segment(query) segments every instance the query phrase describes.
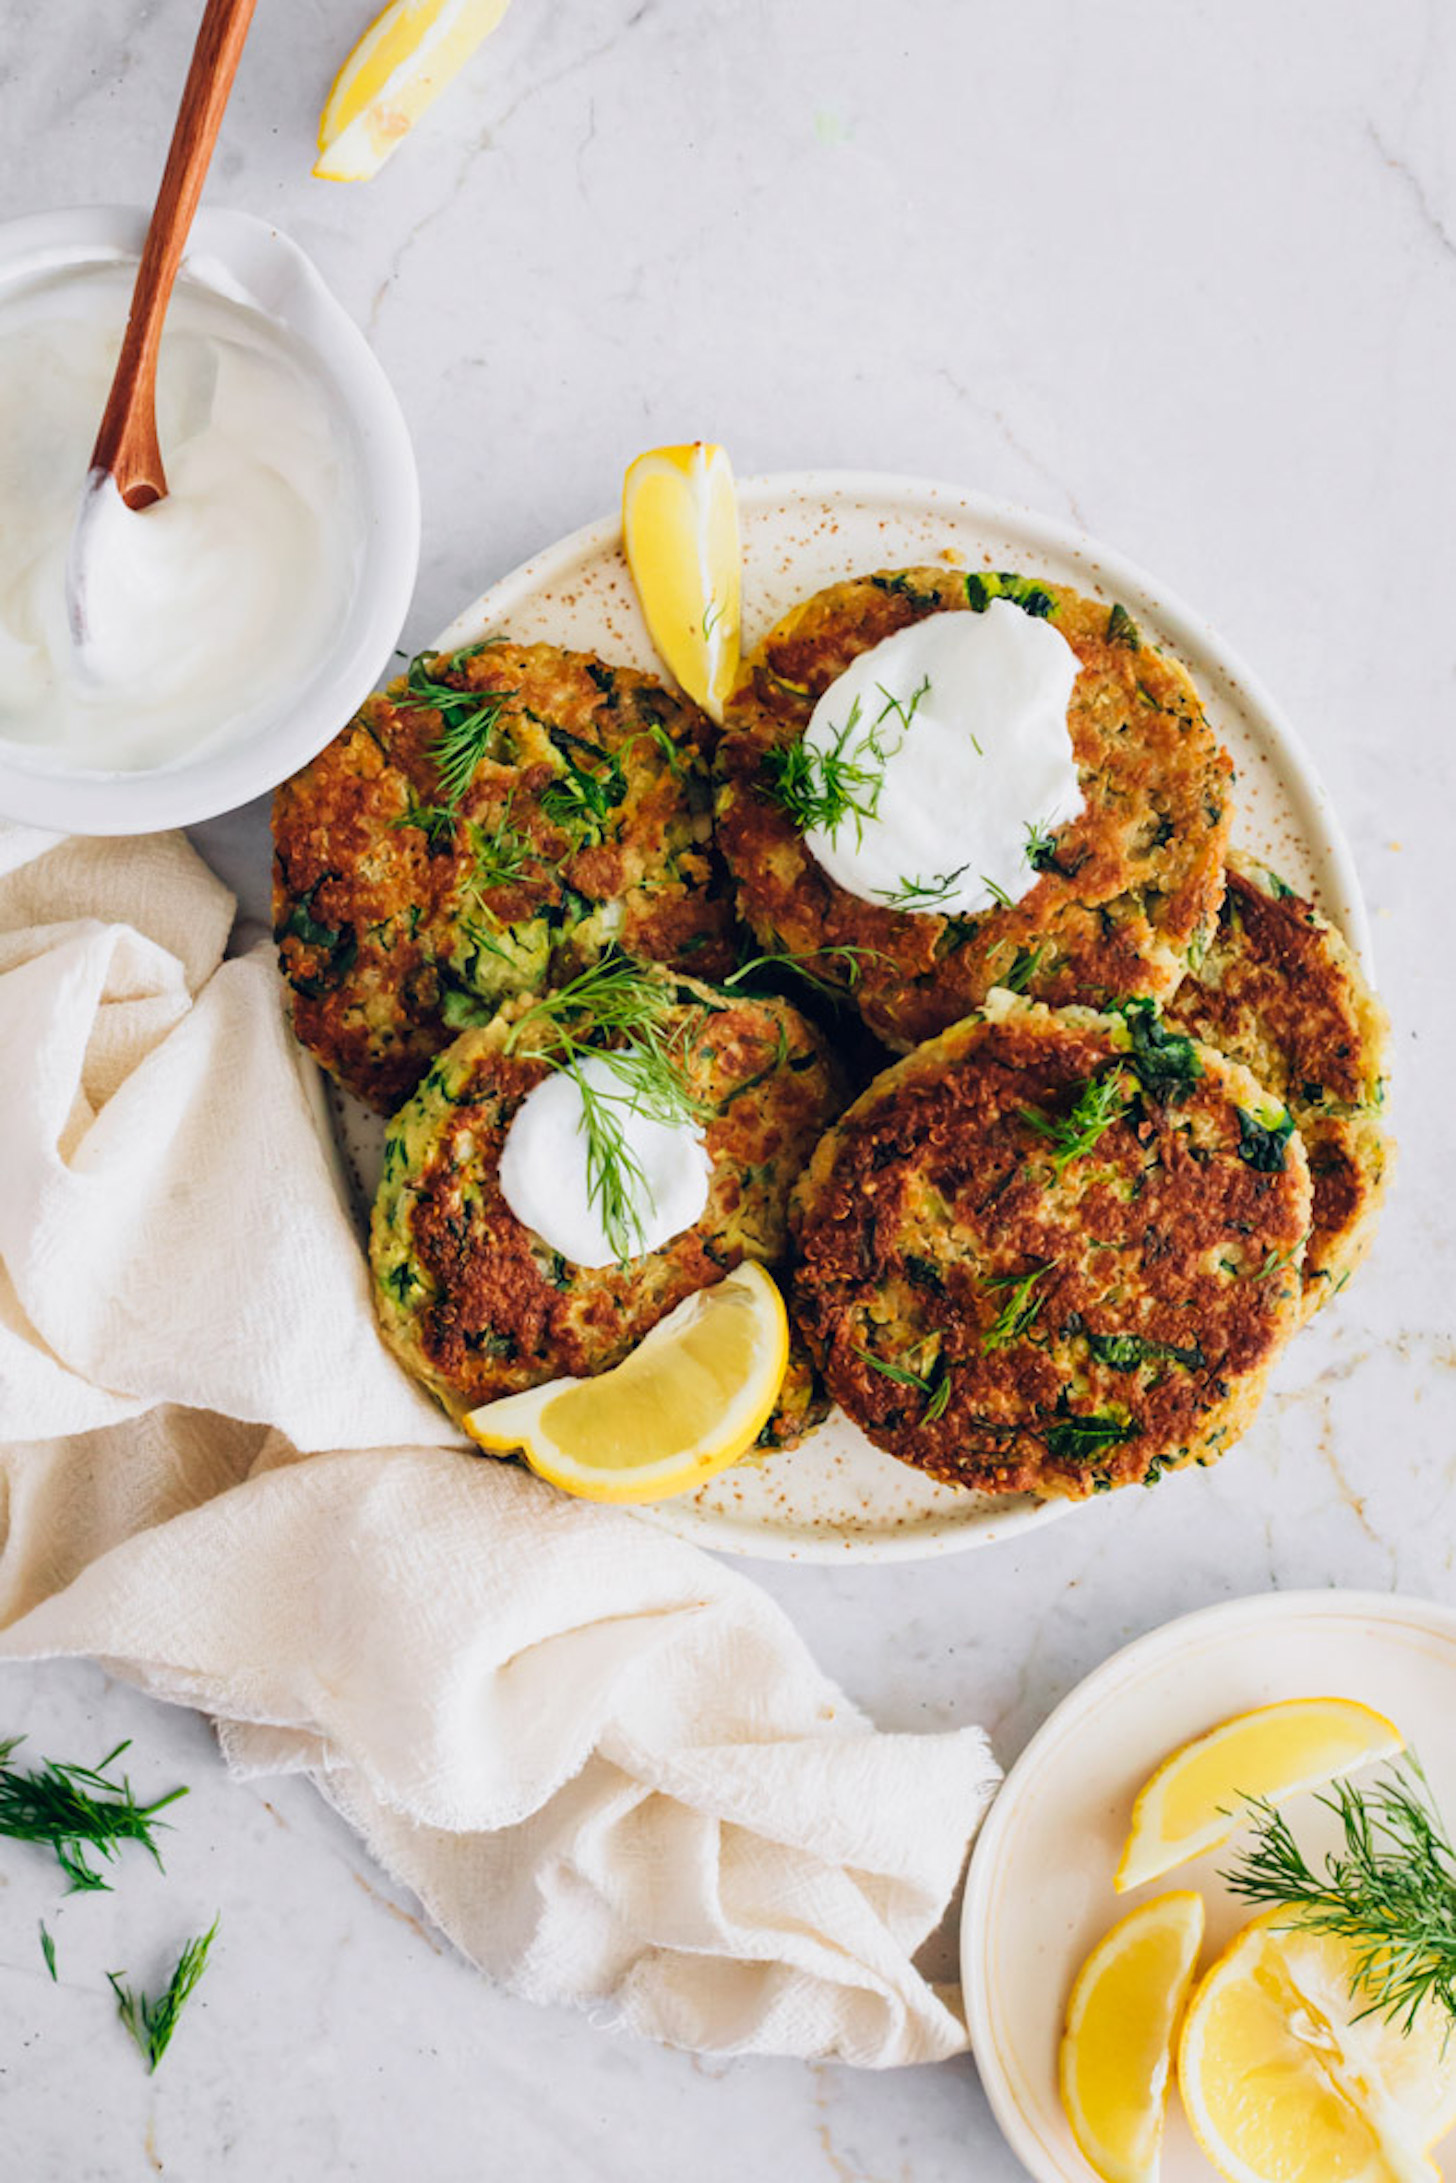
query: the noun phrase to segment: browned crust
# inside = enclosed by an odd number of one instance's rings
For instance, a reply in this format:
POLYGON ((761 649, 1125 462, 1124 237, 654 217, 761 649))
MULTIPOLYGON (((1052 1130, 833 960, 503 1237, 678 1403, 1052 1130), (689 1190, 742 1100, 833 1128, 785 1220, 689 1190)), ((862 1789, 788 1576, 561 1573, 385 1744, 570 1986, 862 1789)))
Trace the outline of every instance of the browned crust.
POLYGON ((1061 1015, 996 997, 1003 1019, 965 1021, 887 1072, 824 1138, 794 1196, 794 1313, 835 1398, 881 1448, 945 1481, 990 1492, 1084 1496, 1218 1456, 1247 1425, 1272 1362, 1298 1322, 1298 1258, 1309 1215, 1310 1179, 1298 1137, 1289 1140, 1282 1170, 1261 1173, 1240 1157, 1239 1107, 1266 1103, 1248 1073, 1203 1050, 1203 1074, 1177 1105, 1162 1106, 1127 1078, 1128 1110, 1055 1182, 1049 1148, 1024 1114, 1065 1115, 1089 1078, 1128 1068, 1121 1024, 1078 1010, 1061 1015), (1017 1281, 1039 1266, 1036 1316, 1018 1337, 998 1345, 992 1330, 1017 1281), (1098 1450, 1057 1448, 1066 1426, 1091 1417, 1110 1418, 1127 1436, 1098 1450), (1128 1336, 1166 1351, 1121 1371, 1091 1346, 1128 1336), (917 1371, 933 1391, 948 1370, 950 1395, 938 1417, 927 1391, 887 1377, 868 1357, 917 1371))
POLYGON ((1306 1316, 1341 1289, 1369 1249, 1393 1159, 1393 1145, 1383 1117, 1389 1022, 1345 942, 1312 905, 1248 857, 1231 856, 1227 889, 1215 932, 1196 972, 1191 972, 1171 1002, 1168 1014, 1186 1030, 1247 1066, 1294 1114, 1307 1149, 1313 1184, 1312 1224, 1303 1271, 1306 1316))
POLYGON ((498 642, 430 663, 435 679, 460 690, 505 694, 496 737, 449 821, 432 829, 410 817, 445 803, 433 752, 442 727, 439 711, 411 697, 403 677, 373 699, 330 746, 274 795, 274 921, 298 1036, 320 1062, 372 1106, 391 1112, 462 1026, 487 1020, 504 997, 568 979, 614 941, 627 952, 712 978, 725 975, 734 960, 732 905, 712 844, 708 761, 712 730, 704 715, 652 677, 556 647, 498 642), (542 803, 573 755, 593 768, 592 748, 619 765, 625 793, 597 830, 565 827, 542 803), (480 840, 499 841, 503 827, 524 843, 519 877, 481 885, 480 840))
POLYGON ((1196 690, 1183 668, 1142 640, 1129 618, 1060 586, 1035 587, 1082 665, 1069 710, 1069 725, 1086 797, 1084 812, 1057 836, 1057 861, 1017 904, 968 919, 899 911, 862 901, 832 883, 763 786, 764 753, 802 736, 819 696, 857 655, 930 612, 968 610, 967 578, 959 572, 921 567, 831 585, 786 616, 745 664, 729 706, 719 750, 718 839, 738 885, 740 912, 765 946, 812 957, 824 974, 851 986, 869 1025, 901 1048, 923 1040, 980 1005, 992 985, 1007 982, 1057 1004, 1170 993, 1182 973, 1187 949, 1218 911, 1230 817, 1231 764, 1207 724, 1196 690))

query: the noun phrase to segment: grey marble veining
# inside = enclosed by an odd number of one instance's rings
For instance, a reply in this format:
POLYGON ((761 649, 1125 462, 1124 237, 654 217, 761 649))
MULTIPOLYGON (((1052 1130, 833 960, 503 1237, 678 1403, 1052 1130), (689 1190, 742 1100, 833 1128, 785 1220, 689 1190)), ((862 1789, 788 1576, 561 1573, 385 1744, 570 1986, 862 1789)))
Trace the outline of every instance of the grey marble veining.
MULTIPOLYGON (((1396 0, 1377 10, 1042 0, 1016 10, 982 0, 519 0, 455 92, 374 185, 347 190, 309 180, 313 123, 333 69, 368 10, 354 0, 262 0, 211 190, 295 233, 369 332, 411 419, 424 482, 426 555, 406 641, 424 641, 495 575, 616 500, 622 466, 641 446, 696 434, 726 441, 741 472, 828 464, 938 475, 1072 519, 1121 548, 1199 606, 1272 687, 1304 734, 1346 820, 1371 906, 1382 986, 1394 1019, 1400 1175, 1373 1261, 1288 1358, 1254 1434, 1224 1467, 1098 1504, 1021 1544, 910 1568, 762 1570, 834 1674, 889 1727, 987 1720, 1008 1760, 1071 1684, 1124 1640, 1188 1608, 1256 1589, 1339 1583, 1456 1598, 1456 1353, 1451 952, 1443 932, 1453 796, 1452 508, 1456 506, 1456 32, 1448 9, 1396 0)), ((879 2077, 786 2064, 698 2064, 495 1995, 435 1939, 301 1783, 229 1784, 200 1721, 150 1705, 92 1668, 7 1670, 0 1728, 80 1756, 134 1733, 138 1782, 190 1781, 163 1881, 134 1869, 116 1895, 65 1904, 31 1852, 0 1854, 0 2125, 28 2183, 189 2179, 591 2183, 790 2176, 822 2183, 1007 2183, 1015 2176, 967 2063, 879 2077), (112 2018, 105 1969, 156 1977, 170 1946, 222 1909, 218 1959, 158 2078, 148 2081, 112 2018), (59 1940, 59 1988, 47 1981, 35 1934, 44 1911, 59 1940)), ((150 195, 197 11, 183 0, 9 0, 0 55, 0 209, 150 195)), ((218 863, 259 904, 266 825, 256 809, 207 834, 218 863)))

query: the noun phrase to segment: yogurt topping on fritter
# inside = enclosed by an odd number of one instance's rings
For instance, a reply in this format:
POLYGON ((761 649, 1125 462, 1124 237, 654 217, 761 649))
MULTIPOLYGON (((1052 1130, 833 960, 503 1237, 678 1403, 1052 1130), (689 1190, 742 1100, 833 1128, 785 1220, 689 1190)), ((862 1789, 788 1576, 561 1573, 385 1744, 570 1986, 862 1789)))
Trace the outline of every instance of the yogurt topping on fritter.
POLYGON ((573 1264, 594 1269, 616 1264, 619 1256, 608 1230, 601 1163, 589 1158, 593 1137, 600 1146, 604 1133, 600 1123, 590 1129, 580 1079, 585 1081, 588 1098, 606 1108, 613 1150, 605 1189, 625 1193, 627 1220, 640 1255, 655 1250, 697 1222, 707 1206, 713 1169, 702 1128, 695 1123, 664 1122, 641 1110, 607 1053, 585 1056, 572 1070, 555 1071, 530 1091, 511 1122, 501 1153, 499 1177, 502 1194, 517 1219, 573 1264))
POLYGON ((1027 892, 1038 876, 1028 854, 1037 839, 1078 814, 1083 799, 1066 718, 1079 667, 1077 656, 1055 627, 1004 599, 993 599, 982 613, 935 614, 902 629, 857 656, 820 696, 803 739, 803 761, 819 815, 804 831, 806 847, 832 880, 859 899, 911 912, 970 915, 1027 892))

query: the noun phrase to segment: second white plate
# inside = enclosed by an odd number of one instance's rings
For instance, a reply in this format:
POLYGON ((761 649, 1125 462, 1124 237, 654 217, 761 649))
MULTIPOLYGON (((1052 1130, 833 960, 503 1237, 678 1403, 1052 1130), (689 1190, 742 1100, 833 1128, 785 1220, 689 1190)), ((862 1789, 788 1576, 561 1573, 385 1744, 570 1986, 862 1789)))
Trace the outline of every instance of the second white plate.
MULTIPOLYGON (((1184 1617, 1131 1645, 1089 1676, 1053 1713, 1011 1770, 974 1848, 961 1918, 962 1975, 973 2051, 995 2115, 1011 2147, 1038 2183, 1096 2183, 1062 2114, 1057 2078, 1059 2047, 1069 1986, 1093 1945, 1128 1910, 1169 1888, 1199 1888, 1209 1911, 1203 1962, 1209 1964, 1253 1913, 1217 1877, 1237 1845, 1212 1852, 1124 1897, 1112 1890, 1135 1795, 1160 1762, 1184 1742, 1253 1707, 1312 1694, 1352 1697, 1391 1717, 1417 1751, 1447 1820, 1456 1815, 1456 1611, 1390 1595, 1331 1592, 1259 1595, 1184 1617)), ((1218 2183, 1173 2094, 1170 2102, 1161 2183, 1218 2183)), ((1307 1794, 1288 1807, 1302 1842, 1316 1850, 1330 1843, 1335 1825, 1307 1794)), ((1441 2177, 1456 2180, 1455 2135, 1434 2156, 1441 2177)))

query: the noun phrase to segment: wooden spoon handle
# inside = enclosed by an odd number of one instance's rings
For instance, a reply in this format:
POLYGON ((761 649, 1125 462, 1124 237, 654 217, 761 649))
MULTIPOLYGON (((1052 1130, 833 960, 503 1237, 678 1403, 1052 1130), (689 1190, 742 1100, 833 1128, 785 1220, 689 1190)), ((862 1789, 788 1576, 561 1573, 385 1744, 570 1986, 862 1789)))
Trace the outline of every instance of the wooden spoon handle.
POLYGON ((137 275, 117 366, 92 456, 92 470, 110 471, 128 508, 139 509, 164 496, 167 490, 155 423, 155 381, 163 322, 257 0, 207 0, 137 275))

